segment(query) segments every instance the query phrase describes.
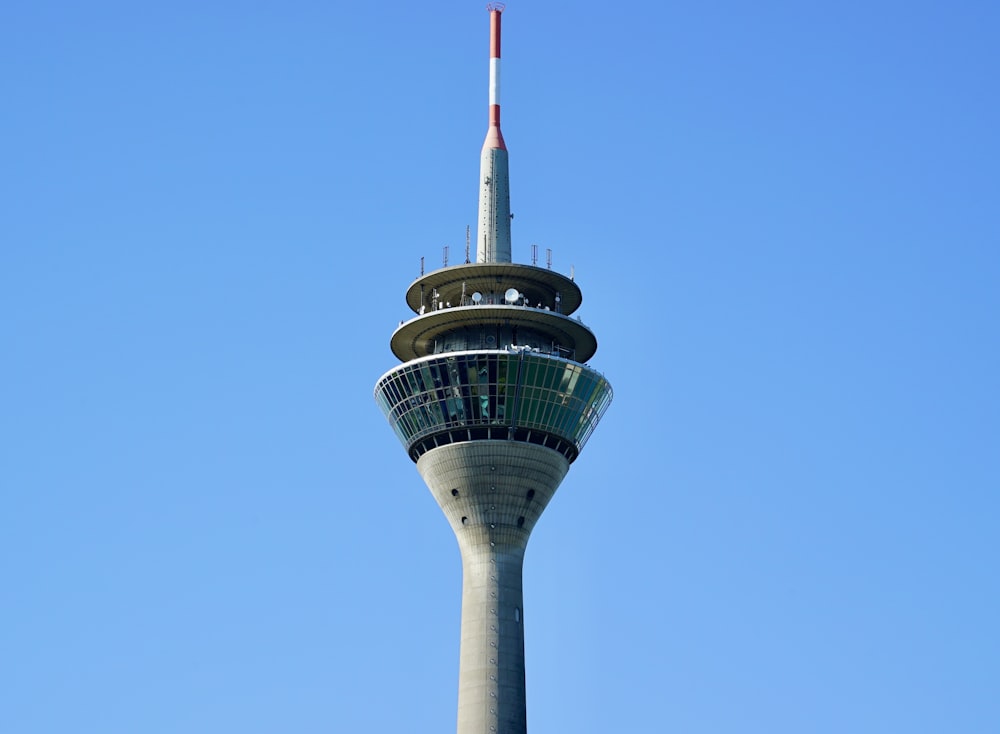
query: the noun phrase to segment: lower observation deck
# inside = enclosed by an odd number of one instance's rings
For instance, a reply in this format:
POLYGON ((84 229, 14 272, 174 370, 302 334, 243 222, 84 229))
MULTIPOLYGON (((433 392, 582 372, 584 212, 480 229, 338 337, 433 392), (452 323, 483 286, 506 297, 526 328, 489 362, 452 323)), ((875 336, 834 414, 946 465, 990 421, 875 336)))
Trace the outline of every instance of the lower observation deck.
POLYGON ((525 350, 486 350, 445 353, 408 362, 386 373, 375 387, 375 399, 413 460, 437 446, 479 439, 507 439, 544 445, 563 453, 571 463, 576 458, 610 403, 613 395, 611 386, 601 374, 584 365, 558 357, 525 350))
POLYGON ((597 340, 591 331, 579 321, 549 310, 519 305, 492 304, 446 307, 417 316, 401 324, 392 335, 390 346, 395 356, 405 361, 435 353, 435 341, 458 329, 491 326, 497 328, 514 327, 548 334, 554 343, 559 345, 581 362, 589 360, 597 350, 597 340))

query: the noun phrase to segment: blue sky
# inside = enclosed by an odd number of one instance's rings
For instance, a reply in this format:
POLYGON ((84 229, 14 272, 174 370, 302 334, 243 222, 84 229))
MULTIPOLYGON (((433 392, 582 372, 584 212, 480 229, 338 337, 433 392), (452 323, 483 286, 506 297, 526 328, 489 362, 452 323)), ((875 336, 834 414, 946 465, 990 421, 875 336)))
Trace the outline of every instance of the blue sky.
MULTIPOLYGON (((864 3, 509 3, 504 17, 503 130, 510 152, 514 260, 528 263, 533 243, 584 288, 582 315, 601 341, 592 364, 612 380, 616 400, 532 536, 525 573, 529 724, 533 733, 991 732, 1000 730, 1000 591, 997 578, 1000 472, 1000 295, 1000 115, 995 4, 873 1, 864 3)), ((14 734, 451 731, 455 720, 461 571, 457 546, 439 510, 372 400, 373 382, 396 363, 387 345, 422 255, 436 268, 446 244, 457 259, 475 215, 479 150, 486 129, 488 16, 482 3, 39 3, 0 10, 0 336, 0 730, 14 734)))

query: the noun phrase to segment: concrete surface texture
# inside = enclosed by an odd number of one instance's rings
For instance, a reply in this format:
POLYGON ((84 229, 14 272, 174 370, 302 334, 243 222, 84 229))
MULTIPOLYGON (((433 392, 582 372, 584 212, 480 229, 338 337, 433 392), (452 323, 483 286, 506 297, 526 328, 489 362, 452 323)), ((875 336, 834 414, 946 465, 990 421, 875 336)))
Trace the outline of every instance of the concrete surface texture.
POLYGON ((509 195, 509 176, 508 153, 506 149, 491 148, 486 145, 483 150, 481 156, 479 211, 477 234, 477 263, 511 263, 511 223, 509 195))
POLYGON ((455 444, 434 449, 418 459, 418 469, 454 530, 462 554, 463 582, 458 717, 458 734, 522 734, 527 731, 526 714, 524 650, 524 607, 522 587, 523 558, 530 533, 570 467, 566 457, 551 449, 531 444, 499 440, 483 440, 455 444))

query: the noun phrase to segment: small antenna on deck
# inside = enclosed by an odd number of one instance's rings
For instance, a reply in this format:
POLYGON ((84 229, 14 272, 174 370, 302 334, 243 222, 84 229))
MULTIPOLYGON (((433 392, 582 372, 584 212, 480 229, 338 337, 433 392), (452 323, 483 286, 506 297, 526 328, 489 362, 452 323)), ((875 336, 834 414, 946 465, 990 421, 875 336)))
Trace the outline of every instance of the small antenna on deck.
POLYGON ((531 257, 531 261, 533 266, 537 266, 538 254, 538 244, 531 244, 531 250, 532 254, 531 257))
POLYGON ((470 225, 467 225, 466 232, 465 260, 466 265, 470 263, 471 232, 470 225))
POLYGON ((447 267, 448 263, 449 250, 449 246, 445 245, 443 248, 443 267, 447 267))
POLYGON ((420 261, 420 275, 423 276, 425 272, 424 258, 425 257, 421 256, 420 261))
POLYGON ((551 270, 552 266, 552 252, 551 248, 547 248, 546 253, 547 251, 547 268, 551 270))

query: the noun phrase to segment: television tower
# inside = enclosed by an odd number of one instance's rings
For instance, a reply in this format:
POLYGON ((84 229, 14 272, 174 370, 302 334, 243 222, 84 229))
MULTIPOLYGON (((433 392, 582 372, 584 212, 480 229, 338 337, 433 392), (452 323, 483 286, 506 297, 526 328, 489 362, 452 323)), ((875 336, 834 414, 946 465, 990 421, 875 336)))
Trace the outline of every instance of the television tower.
POLYGON ((404 363, 381 376, 375 387, 376 400, 446 516, 458 540, 463 564, 463 586, 457 734, 524 734, 526 723, 522 569, 525 550, 532 529, 612 400, 612 388, 604 377, 586 364, 598 348, 594 334, 573 315, 583 300, 576 281, 547 268, 512 263, 507 149, 500 131, 500 34, 503 3, 490 3, 489 125, 481 156, 479 212, 475 262, 445 267, 419 276, 408 288, 405 301, 416 315, 400 325, 391 336, 391 351, 404 363))

